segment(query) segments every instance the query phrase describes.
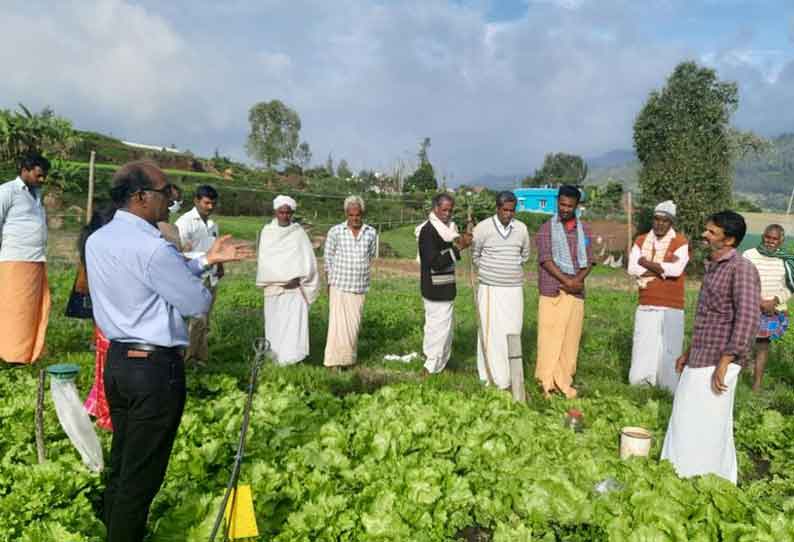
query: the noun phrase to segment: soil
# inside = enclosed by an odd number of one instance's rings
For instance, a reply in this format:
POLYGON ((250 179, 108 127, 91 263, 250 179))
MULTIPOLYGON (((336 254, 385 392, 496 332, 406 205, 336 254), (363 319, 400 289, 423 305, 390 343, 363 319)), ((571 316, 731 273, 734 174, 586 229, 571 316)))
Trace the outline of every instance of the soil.
POLYGON ((597 221, 587 222, 591 229, 593 241, 594 254, 598 255, 603 247, 606 252, 625 252, 628 242, 628 233, 627 224, 621 222, 601 220, 595 220, 597 221))

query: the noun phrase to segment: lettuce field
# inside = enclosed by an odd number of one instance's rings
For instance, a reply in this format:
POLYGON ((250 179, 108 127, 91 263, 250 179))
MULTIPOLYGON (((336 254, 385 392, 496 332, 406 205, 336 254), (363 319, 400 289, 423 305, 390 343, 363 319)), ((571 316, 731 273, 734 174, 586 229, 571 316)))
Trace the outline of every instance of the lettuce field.
MULTIPOLYGON (((384 362, 384 355, 421 351, 423 318, 417 278, 380 272, 367 299, 356 370, 331 374, 321 366, 327 319, 327 297, 322 297, 311 309, 312 357, 299 367, 265 366, 256 391, 241 482, 252 486, 260 540, 295 541, 745 541, 749 542, 794 540, 794 333, 773 348, 765 391, 752 395, 747 374, 741 380, 736 403, 736 441, 741 465, 738 488, 713 476, 683 480, 659 456, 673 398, 664 391, 627 386, 636 296, 618 271, 598 271, 591 282, 577 380, 581 398, 543 400, 533 382, 537 295, 533 281, 527 284, 523 344, 529 403, 515 404, 507 394, 481 386, 476 375, 475 323, 470 290, 460 280, 453 357, 445 373, 423 380, 418 377, 421 363, 384 362), (619 429, 627 424, 649 428, 654 438, 650 458, 618 458, 619 429), (584 431, 574 432, 562 425, 565 411, 572 406, 584 412, 584 431)), ((49 542, 99 542, 105 539, 101 516, 103 480, 85 469, 59 425, 49 395, 45 404, 46 463, 37 465, 33 425, 38 367, 55 362, 79 363, 78 389, 84 398, 93 380, 93 354, 87 349, 92 330, 87 323, 61 317, 75 271, 58 261, 49 270, 54 299, 46 356, 37 367, 0 368, 0 541, 49 542)), ((252 341, 262 334, 262 299, 247 265, 232 271, 223 281, 212 321, 210 365, 188 371, 188 401, 164 485, 150 511, 148 541, 207 541, 233 463, 244 404, 252 341)), ((697 290, 688 291, 688 312, 691 316, 697 290)), ((111 435, 100 431, 106 455, 111 435)))

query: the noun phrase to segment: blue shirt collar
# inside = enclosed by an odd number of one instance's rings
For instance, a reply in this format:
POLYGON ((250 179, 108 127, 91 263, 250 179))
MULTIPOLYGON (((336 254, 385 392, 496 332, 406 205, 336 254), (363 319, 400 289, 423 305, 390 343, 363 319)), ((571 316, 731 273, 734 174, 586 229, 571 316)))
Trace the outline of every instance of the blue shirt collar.
POLYGON ((145 220, 124 209, 120 209, 115 213, 114 220, 119 220, 136 227, 142 231, 154 237, 161 237, 160 230, 145 220))

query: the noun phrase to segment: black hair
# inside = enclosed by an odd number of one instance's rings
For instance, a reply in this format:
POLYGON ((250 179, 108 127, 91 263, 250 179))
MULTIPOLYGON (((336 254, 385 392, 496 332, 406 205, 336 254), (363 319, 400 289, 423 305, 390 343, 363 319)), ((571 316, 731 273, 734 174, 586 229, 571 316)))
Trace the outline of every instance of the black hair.
POLYGON ((157 165, 149 161, 138 161, 128 163, 117 170, 112 179, 111 198, 114 204, 118 207, 126 205, 132 196, 147 189, 153 188, 153 183, 150 175, 152 170, 157 170, 157 165))
POLYGON ((571 185, 562 185, 559 189, 558 194, 558 198, 567 197, 575 199, 578 204, 581 197, 581 192, 578 187, 571 185))
POLYGON ((726 236, 735 238, 734 248, 738 248, 745 236, 746 232, 746 224, 744 218, 739 214, 730 210, 725 210, 712 214, 707 220, 722 229, 726 236))
POLYGON ((217 190, 213 187, 209 185, 201 185, 196 188, 194 198, 199 200, 206 197, 214 201, 218 199, 219 196, 217 190))
POLYGON ((433 196, 432 200, 432 204, 433 208, 439 207, 443 201, 448 201, 454 204, 454 199, 449 193, 445 192, 441 192, 433 196))
POLYGON ((512 191, 502 191, 497 194, 496 199, 496 207, 500 208, 506 203, 510 202, 517 203, 517 199, 515 195, 512 191))
POLYGON ((88 224, 83 227, 78 238, 78 249, 80 256, 81 262, 85 263, 85 248, 88 237, 100 228, 112 220, 118 208, 115 203, 112 203, 105 208, 95 210, 88 224))
POLYGON ((50 168, 50 162, 45 157, 38 153, 32 152, 21 157, 19 161, 19 173, 23 170, 32 170, 36 167, 40 167, 46 176, 50 168))

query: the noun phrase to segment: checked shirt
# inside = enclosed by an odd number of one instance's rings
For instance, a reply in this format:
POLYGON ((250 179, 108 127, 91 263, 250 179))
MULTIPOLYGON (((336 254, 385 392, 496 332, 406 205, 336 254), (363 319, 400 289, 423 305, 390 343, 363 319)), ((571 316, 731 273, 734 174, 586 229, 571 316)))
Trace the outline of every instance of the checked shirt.
POLYGON ((686 366, 693 368, 717 366, 723 353, 735 355, 734 363, 745 365, 758 328, 760 297, 760 282, 758 272, 753 264, 738 254, 734 249, 716 261, 707 261, 696 313, 690 353, 686 366))
POLYGON ((369 225, 363 225, 357 237, 354 237, 346 222, 333 226, 329 231, 326 239, 324 251, 324 263, 328 284, 342 291, 357 294, 362 294, 368 291, 370 280, 370 264, 376 253, 377 231, 369 225))

